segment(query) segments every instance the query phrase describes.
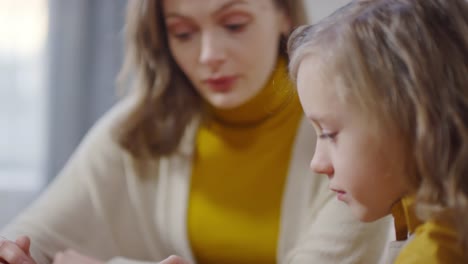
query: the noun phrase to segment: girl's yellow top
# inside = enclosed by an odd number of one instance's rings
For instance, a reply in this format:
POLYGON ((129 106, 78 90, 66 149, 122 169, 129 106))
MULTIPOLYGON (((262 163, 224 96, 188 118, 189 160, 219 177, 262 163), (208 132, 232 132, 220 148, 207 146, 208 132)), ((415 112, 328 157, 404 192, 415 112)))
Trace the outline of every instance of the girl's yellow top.
POLYGON ((188 212, 188 233, 193 253, 198 263, 208 264, 251 263, 275 263, 281 205, 284 186, 296 134, 302 114, 302 110, 287 73, 286 61, 281 59, 266 86, 257 96, 242 106, 228 110, 211 109, 213 117, 203 121, 197 135, 188 212))
POLYGON ((447 222, 437 221, 433 221, 421 222, 416 216, 414 209, 414 197, 406 197, 393 207, 392 212, 395 219, 395 223, 397 240, 402 240, 406 239, 408 234, 410 235, 409 240, 398 256, 395 262, 397 264, 436 264, 442 263, 447 264, 468 263, 468 255, 463 253, 457 234, 453 226, 447 222))

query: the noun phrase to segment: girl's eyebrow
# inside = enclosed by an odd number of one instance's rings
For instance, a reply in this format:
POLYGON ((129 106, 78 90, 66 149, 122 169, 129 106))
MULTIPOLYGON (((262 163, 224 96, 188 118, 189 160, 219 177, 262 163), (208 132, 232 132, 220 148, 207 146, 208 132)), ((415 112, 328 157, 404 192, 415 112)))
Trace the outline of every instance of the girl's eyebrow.
POLYGON ((321 119, 314 116, 308 115, 306 115, 306 116, 311 123, 316 129, 320 129, 321 131, 321 119))
POLYGON ((306 115, 308 119, 314 122, 318 123, 322 122, 324 118, 322 117, 310 114, 308 114, 306 115))
POLYGON ((321 128, 324 124, 329 124, 334 123, 335 119, 335 115, 334 117, 333 114, 329 113, 326 113, 322 115, 306 114, 306 117, 314 124, 321 128))
MULTIPOLYGON (((239 5, 246 4, 248 3, 244 0, 234 0, 232 1, 227 2, 224 4, 220 6, 222 7, 217 8, 215 12, 213 13, 215 16, 220 13, 234 6, 239 5)), ((187 18, 187 17, 183 15, 176 12, 169 12, 165 15, 165 19, 172 18, 187 18)))

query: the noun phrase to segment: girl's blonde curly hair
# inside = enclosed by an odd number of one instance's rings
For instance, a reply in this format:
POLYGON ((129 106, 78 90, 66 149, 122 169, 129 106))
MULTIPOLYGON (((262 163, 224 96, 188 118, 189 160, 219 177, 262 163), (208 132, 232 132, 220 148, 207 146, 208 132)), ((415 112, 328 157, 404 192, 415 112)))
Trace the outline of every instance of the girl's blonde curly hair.
POLYGON ((417 193, 417 209, 419 217, 424 220, 437 219, 449 220, 455 224, 464 249, 468 249, 468 2, 464 0, 363 0, 352 2, 316 25, 302 27, 293 32, 288 45, 291 76, 295 78, 301 61, 308 55, 326 59, 324 71, 333 78, 339 77, 344 84, 340 92, 345 100, 351 101, 360 107, 383 127, 389 131, 394 131, 403 142, 409 186, 417 193))

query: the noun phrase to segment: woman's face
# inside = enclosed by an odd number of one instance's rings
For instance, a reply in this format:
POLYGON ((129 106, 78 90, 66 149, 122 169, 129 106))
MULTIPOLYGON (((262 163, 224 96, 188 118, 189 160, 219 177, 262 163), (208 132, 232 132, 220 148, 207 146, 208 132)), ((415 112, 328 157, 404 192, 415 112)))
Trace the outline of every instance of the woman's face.
POLYGON ((205 100, 216 107, 225 109, 234 108, 246 102, 257 94, 263 88, 270 76, 277 60, 281 34, 289 32, 290 26, 289 20, 282 10, 278 8, 272 0, 163 0, 164 17, 166 25, 170 50, 176 62, 205 100))

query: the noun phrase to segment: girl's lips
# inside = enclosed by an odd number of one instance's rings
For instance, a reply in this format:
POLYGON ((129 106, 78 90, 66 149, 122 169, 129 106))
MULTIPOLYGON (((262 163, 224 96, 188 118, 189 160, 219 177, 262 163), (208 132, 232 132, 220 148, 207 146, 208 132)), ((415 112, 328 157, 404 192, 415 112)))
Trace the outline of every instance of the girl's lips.
POLYGON ((209 78, 205 80, 205 81, 214 92, 218 92, 225 93, 230 91, 237 80, 237 76, 221 76, 223 77, 209 78))
POLYGON ((345 202, 346 192, 341 190, 334 189, 330 189, 337 194, 337 199, 341 201, 345 202))
POLYGON ((341 193, 337 193, 337 199, 341 201, 345 202, 345 198, 346 194, 345 192, 339 192, 341 193))

